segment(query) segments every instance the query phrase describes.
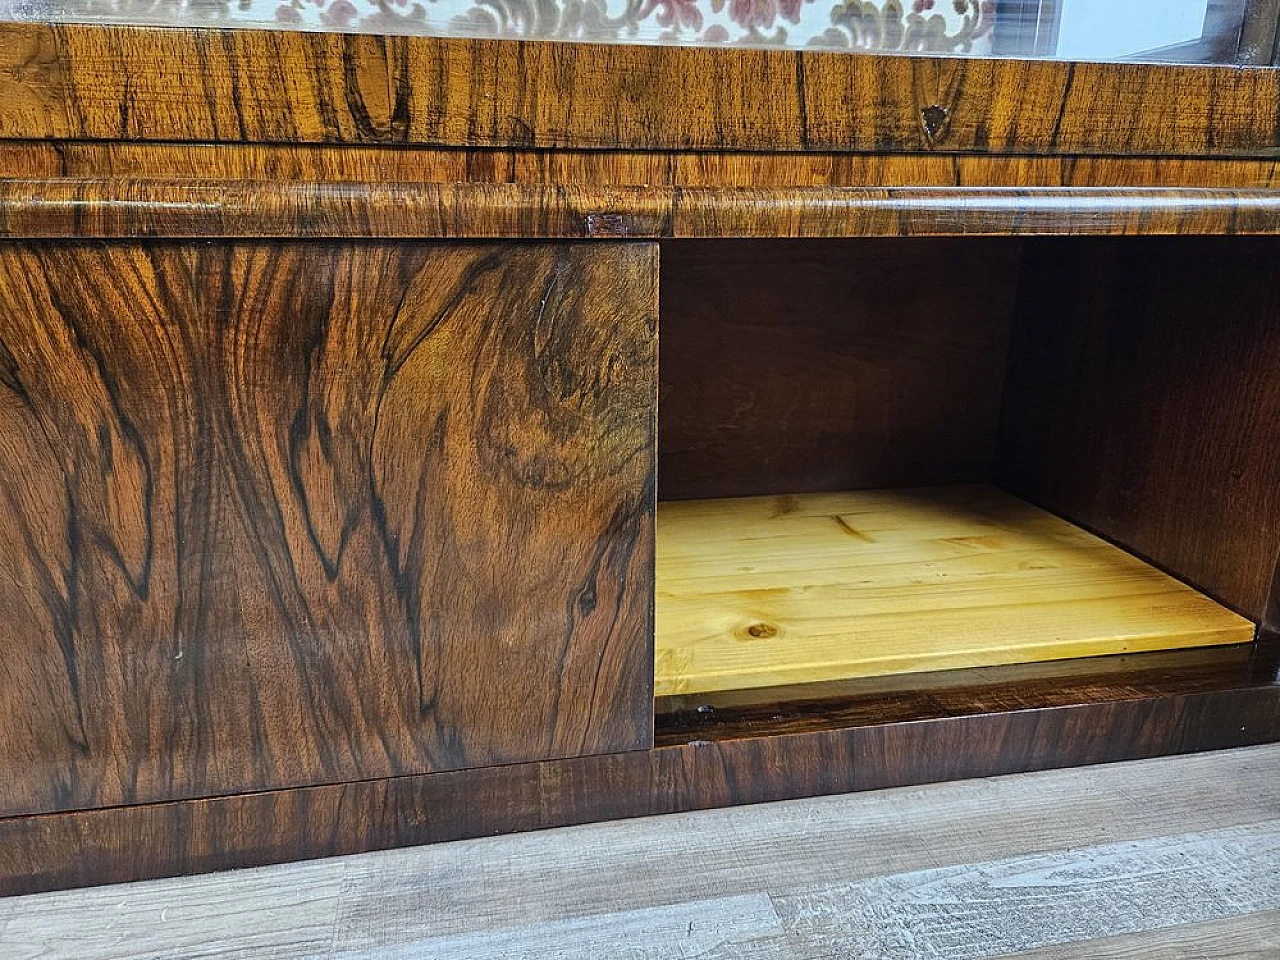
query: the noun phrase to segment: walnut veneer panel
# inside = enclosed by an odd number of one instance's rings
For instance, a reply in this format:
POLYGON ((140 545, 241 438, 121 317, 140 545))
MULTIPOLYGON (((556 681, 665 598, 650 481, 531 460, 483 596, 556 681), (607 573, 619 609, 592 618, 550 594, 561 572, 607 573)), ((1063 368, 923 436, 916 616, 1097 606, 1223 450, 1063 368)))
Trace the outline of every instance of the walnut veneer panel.
POLYGON ((436 144, 446 146, 576 147, 796 151, 928 151, 1043 154, 1244 155, 1274 151, 1280 126, 1280 74, 1270 69, 881 56, 746 49, 691 49, 243 30, 207 30, 8 23, 0 28, 0 138, 436 144))
POLYGON ((67 141, 0 141, 0 177, 138 178, 143 179, 233 179, 370 183, 507 183, 610 186, 657 185, 704 187, 934 186, 939 187, 1159 187, 1270 188, 1280 184, 1280 164, 1274 159, 978 155, 942 154, 625 151, 615 150, 559 150, 315 144, 221 144, 67 141))
POLYGON ((917 675, 909 692, 852 694, 827 711, 822 704, 771 704, 745 724, 712 695, 675 723, 660 717, 660 749, 172 803, 0 819, 0 895, 230 868, 593 821, 1127 759, 1259 743, 1280 737, 1280 698, 1275 653, 1239 646, 1099 659, 1056 665, 1053 676, 1010 682, 997 676, 1020 668, 962 671, 926 685, 917 675))
POLYGON ((211 795, 646 747, 651 741, 651 617, 656 255, 651 245, 538 246, 280 244, 12 245, 0 247, 0 481, 0 814, 15 814, 211 795))
POLYGON ((1149 565, 1058 518, 987 486, 949 487, 664 503, 658 508, 656 690, 660 696, 880 675, 1251 641, 1255 625, 1149 565))

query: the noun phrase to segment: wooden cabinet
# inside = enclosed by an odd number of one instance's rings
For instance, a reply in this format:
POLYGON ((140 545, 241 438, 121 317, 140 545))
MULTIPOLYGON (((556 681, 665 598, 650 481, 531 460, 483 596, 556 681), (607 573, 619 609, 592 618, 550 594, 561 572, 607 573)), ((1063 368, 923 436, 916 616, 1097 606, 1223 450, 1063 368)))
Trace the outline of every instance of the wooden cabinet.
POLYGON ((651 738, 656 262, 652 245, 272 244, 5 244, 0 247, 0 561, 0 742, 0 816, 231 794, 649 747, 651 738))
POLYGON ((1280 70, 857 56, 811 51, 574 46, 474 39, 0 24, 0 894, 125 880, 640 815, 1227 747, 1280 738, 1280 139, 1280 70))

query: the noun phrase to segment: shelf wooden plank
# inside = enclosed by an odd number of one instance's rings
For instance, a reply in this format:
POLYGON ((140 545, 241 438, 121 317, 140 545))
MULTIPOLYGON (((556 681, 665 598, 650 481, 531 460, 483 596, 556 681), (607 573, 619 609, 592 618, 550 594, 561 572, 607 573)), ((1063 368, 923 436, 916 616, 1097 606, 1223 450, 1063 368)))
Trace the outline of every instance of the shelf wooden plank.
POLYGON ((657 517, 656 692, 662 696, 838 679, 1251 641, 1255 625, 1139 559, 1061 519, 989 486, 964 486, 662 503, 657 517))

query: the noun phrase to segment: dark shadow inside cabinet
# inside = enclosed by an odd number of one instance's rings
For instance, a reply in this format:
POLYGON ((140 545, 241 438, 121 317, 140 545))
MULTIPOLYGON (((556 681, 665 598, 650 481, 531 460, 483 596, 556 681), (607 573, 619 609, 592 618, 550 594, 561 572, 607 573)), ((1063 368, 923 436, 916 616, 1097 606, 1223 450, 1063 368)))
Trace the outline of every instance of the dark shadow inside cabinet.
POLYGON ((1048 662, 1240 644, 1253 640, 1273 600, 1280 521, 1280 243, 1265 238, 959 238, 669 241, 662 246, 658 484, 656 693, 667 699, 770 690, 872 678, 882 685, 1008 664, 1035 672, 1048 662))

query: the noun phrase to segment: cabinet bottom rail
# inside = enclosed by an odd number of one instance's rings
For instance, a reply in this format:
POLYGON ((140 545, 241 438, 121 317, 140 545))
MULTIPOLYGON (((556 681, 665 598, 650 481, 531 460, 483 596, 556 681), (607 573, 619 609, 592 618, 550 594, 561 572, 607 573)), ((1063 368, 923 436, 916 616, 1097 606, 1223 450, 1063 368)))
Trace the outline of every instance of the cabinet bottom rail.
POLYGON ((261 865, 616 819, 1221 749, 1280 740, 1280 690, 1274 641, 1245 647, 1103 658, 1066 664, 916 676, 912 693, 883 680, 812 691, 824 698, 805 700, 800 686, 785 692, 791 701, 766 703, 759 692, 659 701, 657 749, 202 799, 0 819, 0 894, 12 895, 261 865))

